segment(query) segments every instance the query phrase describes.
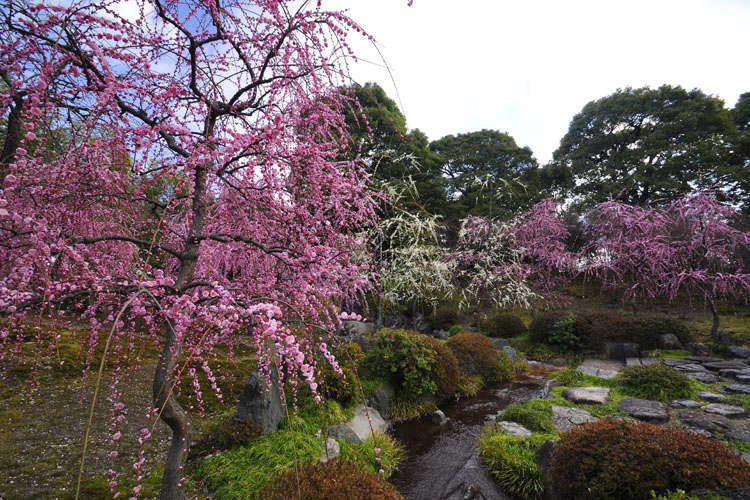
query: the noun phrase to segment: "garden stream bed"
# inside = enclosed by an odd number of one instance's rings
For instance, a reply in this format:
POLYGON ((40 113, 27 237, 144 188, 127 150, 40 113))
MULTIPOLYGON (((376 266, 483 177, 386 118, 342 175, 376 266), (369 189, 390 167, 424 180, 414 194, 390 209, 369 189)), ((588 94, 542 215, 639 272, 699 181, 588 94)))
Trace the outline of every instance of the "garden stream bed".
POLYGON ((481 464, 478 447, 478 439, 486 423, 507 406, 539 396, 543 379, 495 385, 484 389, 477 396, 447 403, 440 408, 450 420, 443 426, 433 424, 430 417, 394 424, 393 435, 404 444, 406 451, 398 470, 390 479, 407 500, 452 500, 471 499, 502 500, 506 498, 497 482, 481 464))

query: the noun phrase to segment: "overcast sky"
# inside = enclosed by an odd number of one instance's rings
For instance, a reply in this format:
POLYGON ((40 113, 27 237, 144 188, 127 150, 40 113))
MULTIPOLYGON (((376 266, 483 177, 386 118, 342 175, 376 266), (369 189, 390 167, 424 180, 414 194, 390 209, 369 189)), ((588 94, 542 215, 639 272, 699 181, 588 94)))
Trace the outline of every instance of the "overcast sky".
MULTIPOLYGON (((409 128, 419 128, 433 141, 446 135, 475 131, 487 128, 509 133, 522 146, 529 146, 542 164, 550 160, 572 118, 588 102, 610 94, 618 88, 672 84, 688 89, 697 88, 723 99, 730 109, 741 93, 750 91, 750 0, 462 0, 414 0, 413 7, 407 7, 407 0, 334 0, 322 2, 325 9, 349 8, 349 15, 379 41, 381 53, 391 70, 409 128)), ((389 74, 372 45, 353 37, 354 48, 363 60, 351 68, 357 82, 377 81, 397 103, 397 94, 389 74)))

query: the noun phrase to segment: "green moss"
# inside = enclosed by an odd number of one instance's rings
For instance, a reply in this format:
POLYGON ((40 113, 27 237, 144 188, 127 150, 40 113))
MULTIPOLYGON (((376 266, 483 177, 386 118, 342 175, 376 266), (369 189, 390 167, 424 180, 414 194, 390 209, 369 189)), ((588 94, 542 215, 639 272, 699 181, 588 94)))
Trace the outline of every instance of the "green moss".
POLYGON ((315 461, 320 457, 322 451, 321 440, 310 435, 297 432, 293 434, 288 431, 282 430, 262 436, 245 446, 233 449, 212 457, 199 463, 196 472, 196 478, 202 481, 211 492, 215 500, 252 500, 258 498, 260 487, 275 476, 295 467, 295 463, 302 465, 315 461))

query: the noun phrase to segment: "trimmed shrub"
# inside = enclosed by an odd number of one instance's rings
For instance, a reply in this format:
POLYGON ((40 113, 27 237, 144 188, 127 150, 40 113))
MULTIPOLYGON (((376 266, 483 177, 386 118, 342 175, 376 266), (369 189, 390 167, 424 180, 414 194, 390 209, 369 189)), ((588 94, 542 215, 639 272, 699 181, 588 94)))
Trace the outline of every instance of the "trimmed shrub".
POLYGON ((491 337, 509 338, 516 337, 527 331, 527 328, 523 321, 518 315, 511 313, 499 313, 490 318, 487 325, 488 333, 491 337))
POLYGON ((639 340, 633 340, 650 349, 655 348, 659 335, 672 333, 684 344, 695 340, 689 329, 685 323, 677 319, 665 316, 639 316, 635 320, 639 340))
POLYGON ((684 374, 662 363, 655 363, 647 366, 634 366, 625 368, 620 377, 620 383, 627 394, 640 398, 661 401, 667 403, 675 399, 693 399, 696 395, 692 380, 684 374))
POLYGON ((507 435, 492 427, 488 427, 480 438, 480 448, 483 461, 502 486, 504 491, 516 498, 524 500, 541 500, 544 489, 540 468, 536 461, 536 451, 551 436, 539 435, 523 438, 507 435))
POLYGON ((434 394, 438 388, 433 380, 432 368, 435 361, 435 351, 429 347, 425 341, 426 337, 416 332, 399 329, 384 329, 377 332, 372 340, 371 346, 364 361, 366 367, 376 374, 387 378, 406 399, 416 399, 425 394, 434 394))
POLYGON ((446 344, 446 341, 430 337, 424 337, 424 340, 430 348, 434 351, 435 359, 432 370, 432 377, 437 389, 435 393, 436 400, 439 402, 443 401, 455 395, 458 385, 460 374, 458 363, 456 357, 446 344))
POLYGON ((260 497, 265 500, 349 500, 353 499, 370 500, 403 500, 402 495, 381 475, 369 471, 360 464, 344 460, 334 459, 325 463, 308 464, 300 469, 298 473, 293 470, 287 472, 265 486, 260 497))
POLYGON ((438 308, 432 316, 431 321, 433 328, 439 330, 449 330, 454 325, 458 323, 458 313, 455 307, 442 306, 438 308))
POLYGON ((581 340, 576 334, 576 317, 571 313, 568 317, 555 323, 552 328, 549 334, 549 341, 550 345, 566 350, 574 350, 581 347, 581 340))
POLYGON ((740 456, 717 441, 682 429, 661 427, 641 422, 609 419, 603 419, 563 433, 551 456, 550 470, 556 492, 561 499, 592 499, 625 500, 649 498, 652 490, 658 494, 677 489, 690 490, 698 488, 750 488, 750 466, 740 456))
POLYGON ((554 310, 537 315, 535 319, 530 324, 528 328, 531 340, 538 343, 548 343, 549 332, 551 331, 555 324, 565 319, 569 313, 563 310, 554 310))
POLYGON ((485 381, 499 381, 504 379, 501 363, 501 359, 493 342, 488 338, 478 333, 470 332, 462 332, 447 339, 447 344, 457 359, 459 368, 468 373, 481 375, 485 381))

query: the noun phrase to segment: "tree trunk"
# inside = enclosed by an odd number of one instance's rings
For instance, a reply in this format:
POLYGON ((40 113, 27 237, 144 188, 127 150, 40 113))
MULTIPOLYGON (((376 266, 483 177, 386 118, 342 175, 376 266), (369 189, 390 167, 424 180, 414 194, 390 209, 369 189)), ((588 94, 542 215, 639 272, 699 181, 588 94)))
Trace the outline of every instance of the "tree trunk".
POLYGON ((23 100, 20 95, 16 95, 13 99, 13 104, 11 105, 7 120, 6 136, 0 156, 0 189, 2 189, 4 184, 4 180, 9 171, 9 164, 13 163, 17 148, 20 147, 21 133, 21 123, 20 118, 23 100))
POLYGON ((153 395, 154 407, 160 409, 160 417, 170 428, 172 432, 172 438, 165 465, 165 470, 159 500, 183 500, 185 497, 182 484, 185 473, 185 466, 191 438, 191 424, 187 415, 176 399, 172 387, 174 383, 174 370, 181 350, 172 328, 168 328, 165 344, 162 349, 154 378, 153 389, 153 395))
POLYGON ((530 312, 532 320, 532 321, 536 319, 536 313, 535 304, 532 302, 531 301, 530 308, 530 312))
POLYGON ((719 315, 717 307, 714 299, 711 299, 709 302, 710 309, 712 313, 713 318, 713 322, 711 330, 711 336, 713 340, 718 342, 721 341, 718 334, 718 330, 720 322, 719 321, 719 315))

